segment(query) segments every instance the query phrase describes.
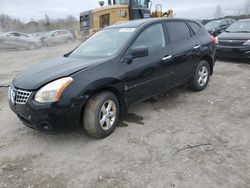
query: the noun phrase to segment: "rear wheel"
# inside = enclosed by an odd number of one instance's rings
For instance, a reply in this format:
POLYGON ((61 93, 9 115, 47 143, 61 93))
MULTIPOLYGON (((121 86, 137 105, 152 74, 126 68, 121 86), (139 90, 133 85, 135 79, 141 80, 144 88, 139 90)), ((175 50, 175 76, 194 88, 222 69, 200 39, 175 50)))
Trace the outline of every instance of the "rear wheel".
POLYGON ((85 107, 83 117, 83 124, 84 128, 88 133, 90 135, 99 138, 104 138, 110 135, 114 130, 119 120, 119 103, 117 97, 111 92, 105 91, 97 94, 90 98, 85 107))
POLYGON ((33 43, 30 43, 28 49, 31 50, 35 49, 36 47, 37 46, 33 43))
POLYGON ((190 80, 189 84, 190 88, 196 91, 201 91, 205 89, 209 81, 210 75, 210 67, 207 61, 202 60, 197 67, 196 70, 194 77, 190 80))

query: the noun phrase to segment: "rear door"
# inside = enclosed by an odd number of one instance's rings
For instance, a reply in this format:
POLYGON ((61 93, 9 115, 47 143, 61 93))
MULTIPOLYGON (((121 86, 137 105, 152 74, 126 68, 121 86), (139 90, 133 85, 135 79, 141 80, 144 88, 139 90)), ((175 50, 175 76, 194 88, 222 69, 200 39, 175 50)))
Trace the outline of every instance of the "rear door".
POLYGON ((4 41, 4 44, 9 47, 14 48, 18 48, 19 46, 20 41, 19 40, 20 34, 15 32, 14 32, 7 34, 7 36, 4 41))
POLYGON ((140 101, 160 92, 164 90, 171 85, 172 77, 173 73, 172 60, 170 56, 172 53, 170 48, 166 41, 166 38, 163 26, 160 22, 159 24, 152 25, 150 26, 140 33, 126 53, 125 57, 131 55, 131 49, 142 46, 148 47, 149 51, 149 55, 145 57, 135 58, 130 62, 125 64, 125 71, 126 69, 125 79, 127 90, 127 95, 128 103, 132 104, 138 101, 140 101))
POLYGON ((201 50, 201 43, 194 34, 193 35, 190 28, 185 21, 167 21, 166 24, 167 31, 169 38, 170 44, 173 54, 172 53, 174 64, 175 64, 174 71, 175 72, 174 79, 175 84, 180 84, 185 82, 190 78, 193 76, 196 66, 201 50))
POLYGON ((51 39, 50 37, 50 41, 53 45, 53 43, 59 43, 61 40, 61 36, 60 31, 57 31, 53 33, 51 39))
POLYGON ((24 34, 20 34, 20 40, 19 38, 20 42, 20 46, 24 47, 28 47, 29 45, 29 36, 28 36, 24 34))
POLYGON ((59 31, 58 43, 66 42, 67 40, 67 32, 65 31, 59 31))

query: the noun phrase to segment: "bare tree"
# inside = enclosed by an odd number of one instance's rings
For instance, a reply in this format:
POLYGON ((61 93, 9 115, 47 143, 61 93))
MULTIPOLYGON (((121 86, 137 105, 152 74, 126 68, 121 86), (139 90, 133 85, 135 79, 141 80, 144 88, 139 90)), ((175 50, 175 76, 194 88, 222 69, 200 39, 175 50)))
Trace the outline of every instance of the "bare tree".
POLYGON ((223 15, 222 9, 220 4, 219 3, 216 7, 216 9, 214 15, 215 18, 219 18, 223 17, 224 13, 223 15))
POLYGON ((250 14, 250 0, 245 0, 244 10, 244 14, 246 14, 246 15, 250 14))
POLYGON ((3 14, 1 14, 0 17, 0 25, 1 31, 5 31, 18 30, 16 29, 21 28, 21 30, 24 26, 24 22, 23 24, 20 20, 11 18, 10 16, 3 14))
POLYGON ((46 25, 50 25, 50 19, 48 15, 46 13, 45 16, 45 21, 46 25))

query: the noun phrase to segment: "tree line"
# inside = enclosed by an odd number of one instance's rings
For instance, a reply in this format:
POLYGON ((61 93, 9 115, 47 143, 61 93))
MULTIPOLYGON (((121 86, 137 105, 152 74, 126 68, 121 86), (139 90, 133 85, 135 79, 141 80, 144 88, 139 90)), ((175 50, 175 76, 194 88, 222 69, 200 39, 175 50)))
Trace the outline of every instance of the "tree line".
MULTIPOLYGON (((239 15, 237 16, 231 16, 229 17, 234 17, 236 19, 241 19, 250 18, 250 0, 245 0, 245 2, 242 8, 238 10, 236 10, 235 15, 239 15)), ((219 18, 225 17, 226 16, 223 11, 222 8, 222 7, 219 3, 216 7, 214 14, 214 18, 218 19, 219 18)))
POLYGON ((38 20, 31 20, 30 22, 26 23, 25 23, 18 19, 12 18, 8 15, 4 14, 0 14, 0 32, 15 31, 17 31, 29 33, 45 31, 49 31, 57 29, 67 29, 72 31, 75 30, 79 30, 79 21, 74 17, 70 15, 65 18, 56 19, 52 19, 46 14, 44 19, 38 20))

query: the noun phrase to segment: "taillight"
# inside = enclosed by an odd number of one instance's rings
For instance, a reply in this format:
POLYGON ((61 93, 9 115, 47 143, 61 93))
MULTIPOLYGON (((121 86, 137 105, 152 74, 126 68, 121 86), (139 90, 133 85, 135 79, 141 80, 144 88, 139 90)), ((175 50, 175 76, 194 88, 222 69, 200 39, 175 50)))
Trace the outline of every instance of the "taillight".
POLYGON ((214 44, 218 44, 218 38, 211 35, 210 34, 211 42, 214 44))

